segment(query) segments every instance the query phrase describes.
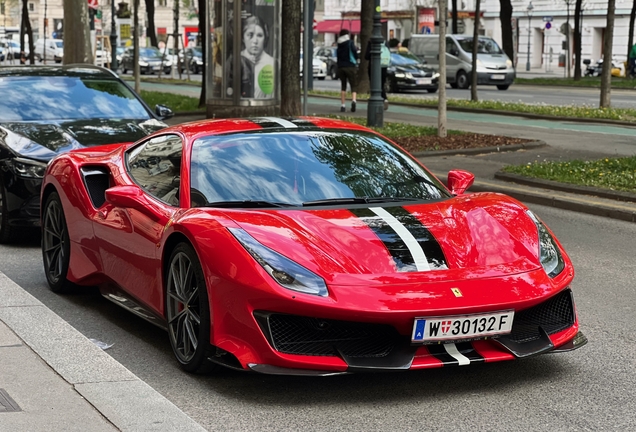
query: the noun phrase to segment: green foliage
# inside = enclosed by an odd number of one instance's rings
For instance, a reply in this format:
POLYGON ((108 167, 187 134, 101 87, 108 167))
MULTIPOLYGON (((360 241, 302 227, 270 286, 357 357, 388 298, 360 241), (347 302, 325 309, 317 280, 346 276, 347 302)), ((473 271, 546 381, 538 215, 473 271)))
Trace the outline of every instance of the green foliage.
POLYGON ((584 186, 588 186, 636 193, 636 156, 620 158, 607 158, 590 161, 575 160, 567 162, 536 162, 523 165, 503 167, 503 171, 529 177, 544 179, 584 186))
POLYGON ((141 98, 152 108, 158 104, 165 105, 172 109, 174 113, 179 112, 204 111, 206 108, 199 108, 199 98, 190 97, 169 93, 151 91, 141 90, 141 98))
MULTIPOLYGON (((371 127, 369 128, 391 139, 415 136, 432 136, 437 135, 438 131, 437 127, 429 126, 418 126, 405 123, 397 123, 385 122, 383 127, 371 127)), ((329 117, 338 119, 365 126, 367 126, 367 118, 333 115, 329 117)), ((448 135, 455 135, 464 134, 465 132, 455 130, 448 131, 448 135)))

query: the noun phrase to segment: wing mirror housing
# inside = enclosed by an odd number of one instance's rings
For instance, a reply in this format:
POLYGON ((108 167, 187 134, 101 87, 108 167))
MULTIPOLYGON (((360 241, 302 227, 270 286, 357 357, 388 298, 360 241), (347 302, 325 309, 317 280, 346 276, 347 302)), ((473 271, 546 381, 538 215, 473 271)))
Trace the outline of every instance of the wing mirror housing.
POLYGON ((475 176, 471 173, 467 171, 461 170, 452 170, 448 172, 447 184, 452 194, 457 195, 462 195, 473 184, 475 176))
POLYGON ((162 120, 168 119, 174 116, 174 112, 171 109, 164 105, 157 104, 155 107, 155 112, 158 117, 162 120))
POLYGON ((112 187, 106 190, 105 193, 106 202, 116 207, 134 209, 153 219, 156 219, 155 207, 152 202, 149 202, 141 190, 137 186, 125 185, 112 187))

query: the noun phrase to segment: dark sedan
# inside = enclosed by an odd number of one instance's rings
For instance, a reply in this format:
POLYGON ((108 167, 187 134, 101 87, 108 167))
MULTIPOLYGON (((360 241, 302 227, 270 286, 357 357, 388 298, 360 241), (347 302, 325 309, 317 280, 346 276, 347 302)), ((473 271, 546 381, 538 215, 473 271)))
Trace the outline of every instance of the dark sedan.
POLYGON ((67 66, 0 67, 0 185, 0 243, 6 243, 16 238, 21 228, 39 226, 40 218, 39 197, 43 174, 49 160, 58 154, 87 146, 132 142, 167 126, 161 120, 172 116, 172 111, 166 107, 158 105, 153 113, 150 109, 132 89, 110 70, 90 65, 71 65, 67 66))
MULTIPOLYGON (((170 74, 172 67, 172 61, 165 56, 163 56, 159 49, 152 47, 139 48, 139 59, 138 61, 141 74, 152 74, 160 71, 163 66, 163 74, 170 74)), ((124 75, 129 70, 134 70, 134 48, 126 48, 122 56, 121 63, 121 68, 124 75)))
POLYGON ((439 74, 434 70, 423 63, 417 57, 406 50, 400 49, 400 51, 391 51, 391 62, 387 70, 387 77, 386 81, 387 91, 394 93, 409 90, 426 90, 430 93, 435 93, 438 89, 439 74))

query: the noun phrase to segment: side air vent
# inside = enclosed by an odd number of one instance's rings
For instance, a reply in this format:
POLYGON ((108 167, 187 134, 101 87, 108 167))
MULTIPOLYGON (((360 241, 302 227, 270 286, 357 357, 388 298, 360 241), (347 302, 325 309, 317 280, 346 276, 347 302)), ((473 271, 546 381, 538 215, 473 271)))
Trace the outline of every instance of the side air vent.
POLYGON ((105 192, 110 186, 110 178, 108 169, 101 168, 82 168, 82 174, 85 185, 92 203, 95 208, 101 207, 105 202, 105 192))

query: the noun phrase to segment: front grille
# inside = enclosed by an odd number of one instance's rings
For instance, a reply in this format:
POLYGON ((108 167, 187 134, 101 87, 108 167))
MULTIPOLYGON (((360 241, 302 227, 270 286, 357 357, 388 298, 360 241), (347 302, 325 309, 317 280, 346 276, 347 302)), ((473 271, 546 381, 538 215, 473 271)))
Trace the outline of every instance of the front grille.
POLYGON ((512 331, 508 339, 518 343, 529 342, 540 338, 539 327, 541 327, 549 334, 553 334, 571 327, 574 323, 574 307, 572 297, 571 290, 567 289, 537 306, 524 310, 515 314, 512 331))
POLYGON ((387 356, 400 341, 401 337, 393 327, 388 325, 331 320, 280 314, 271 314, 267 320, 274 348, 281 353, 320 356, 335 356, 340 355, 351 357, 377 358, 387 356))

